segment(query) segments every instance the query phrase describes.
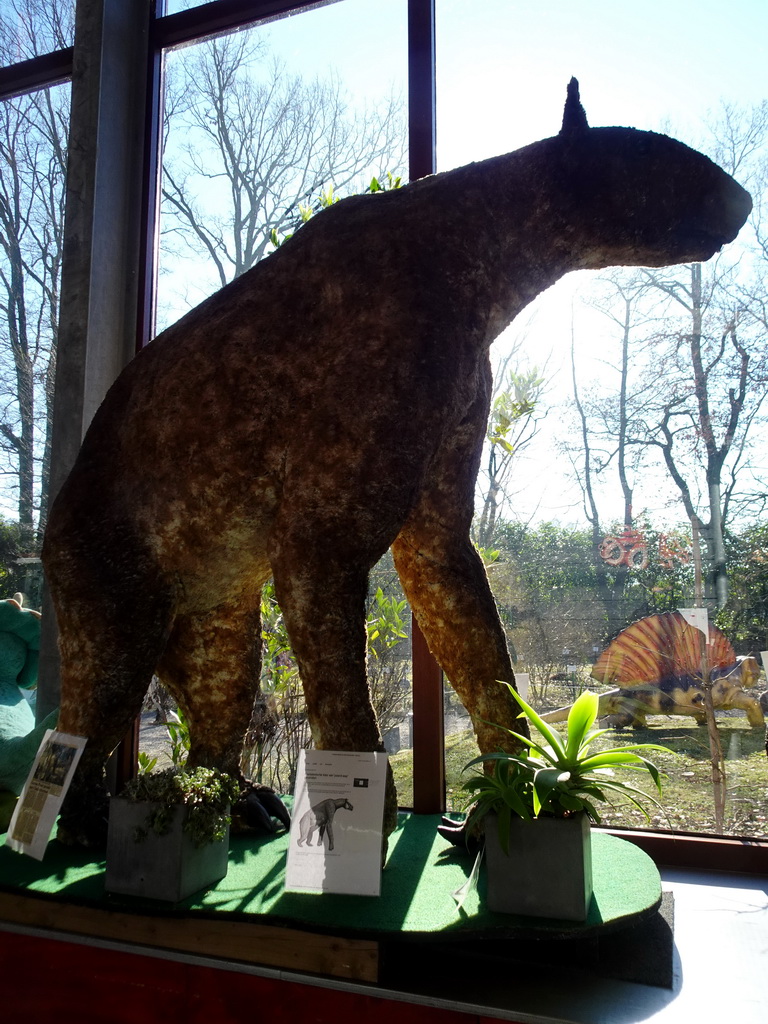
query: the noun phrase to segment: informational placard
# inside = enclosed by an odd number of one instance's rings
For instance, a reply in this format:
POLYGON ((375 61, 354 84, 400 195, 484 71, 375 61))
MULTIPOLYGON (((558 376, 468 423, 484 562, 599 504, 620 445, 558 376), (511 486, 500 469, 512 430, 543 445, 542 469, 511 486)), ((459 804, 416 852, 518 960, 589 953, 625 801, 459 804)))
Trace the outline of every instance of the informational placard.
POLYGON ((526 672, 515 672, 515 681, 517 690, 519 694, 523 699, 527 700, 528 698, 530 687, 530 674, 526 672))
POLYGON ((381 881, 382 831, 387 763, 387 755, 383 753, 359 752, 302 751, 297 772, 286 874, 286 890, 291 891, 379 896, 381 881))
POLYGON ((6 838, 6 845, 17 852, 26 854, 38 860, 42 860, 64 797, 68 789, 86 742, 84 738, 48 729, 44 736, 27 780, 21 793, 11 820, 6 838))

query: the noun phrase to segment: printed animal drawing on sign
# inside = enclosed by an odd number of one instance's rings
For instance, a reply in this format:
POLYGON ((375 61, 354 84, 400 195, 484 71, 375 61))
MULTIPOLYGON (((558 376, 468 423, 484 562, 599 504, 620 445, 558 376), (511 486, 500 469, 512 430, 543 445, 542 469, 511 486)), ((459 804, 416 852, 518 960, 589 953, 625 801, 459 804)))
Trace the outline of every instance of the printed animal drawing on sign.
MULTIPOLYGON (((240 752, 260 680, 260 590, 271 576, 300 672, 314 745, 321 750, 383 751, 384 746, 369 694, 366 666, 365 596, 371 568, 390 546, 402 585, 430 648, 473 720, 480 752, 494 751, 505 736, 488 722, 519 729, 511 695, 497 680, 514 681, 504 632, 480 557, 470 541, 475 485, 491 398, 490 345, 528 303, 569 271, 624 265, 658 266, 707 259, 735 237, 751 210, 749 194, 701 153, 663 135, 621 127, 590 128, 572 81, 560 134, 508 154, 419 180, 397 190, 345 199, 314 217, 278 250, 167 329, 120 374, 94 418, 76 462, 51 511, 42 555, 58 617, 62 666, 60 729, 89 739, 60 819, 60 839, 94 844, 104 839, 104 763, 136 714, 154 672, 176 698, 190 727, 190 762, 240 774, 240 752)), ((383 834, 396 825, 396 793, 390 772, 383 834)))
POLYGON ((316 831, 319 833, 317 845, 322 845, 324 836, 327 832, 329 852, 334 849, 333 823, 336 812, 340 809, 353 811, 353 806, 347 798, 331 798, 320 802, 308 809, 299 821, 299 837, 296 844, 300 847, 304 845, 311 846, 313 836, 316 831))

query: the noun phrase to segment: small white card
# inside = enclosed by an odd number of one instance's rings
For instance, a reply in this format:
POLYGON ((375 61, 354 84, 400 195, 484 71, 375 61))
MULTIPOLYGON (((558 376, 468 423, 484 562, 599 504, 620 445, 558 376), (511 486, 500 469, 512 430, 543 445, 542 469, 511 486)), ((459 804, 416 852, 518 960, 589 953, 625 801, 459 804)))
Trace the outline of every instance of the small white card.
POLYGON ((18 852, 26 854, 38 860, 42 860, 61 806, 86 743, 87 739, 48 729, 44 736, 27 780, 21 793, 9 825, 5 845, 18 852))
POLYGON ((524 672, 515 672, 515 682, 518 693, 523 699, 528 700, 528 697, 530 689, 530 673, 524 672))
POLYGON ((382 832, 387 761, 385 753, 317 751, 301 751, 297 774, 286 873, 286 891, 323 892, 376 896, 380 895, 382 848, 382 832))
POLYGON ((683 617, 691 626, 700 629, 708 641, 709 636, 708 613, 708 609, 701 607, 695 607, 693 608, 679 608, 678 610, 683 617))

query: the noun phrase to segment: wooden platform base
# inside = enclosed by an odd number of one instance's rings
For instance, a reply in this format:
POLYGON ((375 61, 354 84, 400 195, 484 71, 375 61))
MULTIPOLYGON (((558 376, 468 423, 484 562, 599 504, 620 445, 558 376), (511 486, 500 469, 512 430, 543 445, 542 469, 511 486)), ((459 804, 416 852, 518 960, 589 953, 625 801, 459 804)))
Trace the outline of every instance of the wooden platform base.
MULTIPOLYGON (((396 975, 382 965, 399 963, 399 974, 407 973, 412 960, 423 962, 430 949, 447 963, 463 943, 469 956, 475 946, 486 959, 498 943, 505 943, 505 956, 518 961, 529 945, 539 949, 548 941, 567 943, 571 959, 579 946, 587 953, 611 934, 630 930, 655 915, 661 900, 660 876, 653 862, 636 847, 612 836, 593 835, 594 894, 585 923, 490 913, 485 902, 484 873, 459 909, 451 895, 468 877, 472 861, 445 843, 431 820, 405 815, 398 829, 382 879, 381 898, 286 892, 284 882, 288 837, 284 835, 256 843, 233 839, 227 876, 217 883, 177 904, 105 893, 104 860, 88 851, 70 849, 52 842, 42 863, 0 846, 0 921, 60 938, 121 944, 125 948, 165 956, 198 955, 215 960, 351 982, 388 985, 396 975)), ((604 958, 599 952, 588 959, 599 970, 604 958)))
POLYGON ((197 915, 193 918, 112 911, 42 898, 0 892, 0 921, 27 928, 44 930, 54 936, 82 936, 90 941, 106 940, 133 946, 161 949, 171 954, 189 954, 357 981, 375 982, 379 980, 379 943, 373 940, 330 936, 294 928, 288 928, 247 921, 217 920, 197 915))

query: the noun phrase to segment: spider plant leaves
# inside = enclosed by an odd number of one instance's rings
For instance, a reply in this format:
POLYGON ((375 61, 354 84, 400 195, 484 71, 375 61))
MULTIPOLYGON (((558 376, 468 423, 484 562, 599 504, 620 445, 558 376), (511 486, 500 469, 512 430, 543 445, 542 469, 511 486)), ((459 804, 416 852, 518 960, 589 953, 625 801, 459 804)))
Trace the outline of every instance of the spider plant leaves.
POLYGON ((532 787, 532 795, 534 816, 538 817, 541 812, 547 805, 553 792, 567 784, 571 777, 569 772, 564 772, 552 767, 537 769, 533 774, 532 787))
MULTIPOLYGON (((613 748, 608 750, 601 751, 583 760, 580 766, 581 770, 585 772, 598 771, 612 766, 626 768, 632 770, 647 771, 651 777, 658 792, 662 792, 661 773, 655 764, 647 758, 635 753, 629 748, 613 748)), ((650 745, 636 745, 636 749, 646 749, 651 746, 655 749, 665 751, 662 746, 650 745)))
POLYGON ((596 719, 598 711, 598 700, 597 695, 587 690, 577 698, 568 714, 565 751, 566 760, 570 762, 576 759, 585 743, 590 730, 596 719))
POLYGON ((583 798, 575 796, 569 793, 561 793, 559 796, 559 802, 561 806, 567 810, 574 812, 582 811, 584 808, 584 802, 583 798))
POLYGON ((527 717, 545 739, 556 756, 561 760, 565 759, 565 751, 559 734, 545 723, 535 711, 519 694, 509 683, 503 682, 512 696, 522 708, 522 714, 518 717, 527 717))
POLYGON ((521 709, 521 713, 541 734, 542 739, 530 738, 507 728, 501 730, 516 741, 522 749, 514 753, 501 751, 482 754, 468 762, 464 770, 481 765, 491 770, 486 774, 476 772, 463 786, 473 803, 468 823, 475 824, 489 812, 498 815, 502 846, 508 843, 509 823, 511 816, 530 820, 543 815, 561 817, 583 812, 597 825, 602 820, 596 804, 612 802, 610 798, 620 796, 650 818, 645 806, 648 801, 660 807, 657 798, 614 776, 614 767, 647 772, 661 794, 661 772, 644 754, 655 749, 666 753, 667 748, 656 744, 632 744, 600 750, 596 743, 609 730, 593 728, 600 707, 597 694, 586 691, 574 702, 568 717, 565 736, 558 735, 508 683, 500 683, 506 686, 521 709))

